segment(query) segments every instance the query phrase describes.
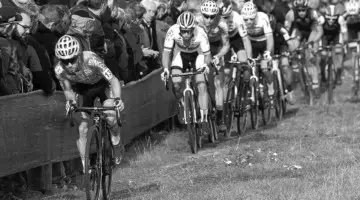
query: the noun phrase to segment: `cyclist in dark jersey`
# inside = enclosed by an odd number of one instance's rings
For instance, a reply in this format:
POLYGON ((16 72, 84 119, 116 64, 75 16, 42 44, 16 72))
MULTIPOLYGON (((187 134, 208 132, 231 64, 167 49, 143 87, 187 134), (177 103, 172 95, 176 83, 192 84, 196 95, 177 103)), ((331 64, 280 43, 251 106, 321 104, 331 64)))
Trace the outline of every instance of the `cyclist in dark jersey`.
MULTIPOLYGON (((76 93, 83 95, 82 106, 89 107, 93 106, 95 98, 99 97, 104 106, 116 106, 121 111, 125 107, 121 99, 121 88, 119 80, 111 72, 105 65, 103 60, 99 56, 92 52, 88 51, 81 51, 80 43, 78 41, 75 37, 68 35, 63 35, 58 41, 55 48, 55 54, 59 61, 55 67, 55 73, 63 89, 66 100, 66 109, 68 110, 71 106, 77 102, 76 93)), ((112 142, 114 146, 114 150, 115 164, 119 164, 121 159, 121 151, 123 147, 120 140, 120 130, 115 117, 115 111, 106 111, 107 116, 106 120, 109 125, 110 132, 112 133, 112 142)), ((85 152, 87 133, 89 121, 86 113, 82 113, 82 121, 79 126, 79 138, 77 141, 77 145, 83 165, 85 167, 85 152)))

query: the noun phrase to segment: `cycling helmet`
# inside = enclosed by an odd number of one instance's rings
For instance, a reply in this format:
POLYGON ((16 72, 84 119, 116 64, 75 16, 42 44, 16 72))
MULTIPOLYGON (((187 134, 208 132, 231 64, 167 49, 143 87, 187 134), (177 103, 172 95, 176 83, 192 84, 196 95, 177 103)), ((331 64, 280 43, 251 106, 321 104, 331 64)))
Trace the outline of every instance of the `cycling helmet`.
POLYGON ((328 5, 325 10, 325 17, 328 18, 330 17, 331 18, 337 17, 342 14, 340 8, 335 5, 328 5))
POLYGON ((56 57, 60 59, 64 59, 64 60, 73 58, 79 54, 80 52, 80 45, 78 41, 73 36, 67 35, 65 35, 61 37, 56 44, 55 49, 55 53, 56 57))
POLYGON ((205 0, 202 4, 200 8, 201 13, 207 15, 215 15, 219 13, 219 8, 216 3, 215 1, 209 0, 205 0))
POLYGON ((257 8, 255 4, 253 2, 249 1, 250 2, 246 2, 243 6, 242 10, 241 11, 241 15, 243 15, 245 19, 250 18, 255 18, 257 15, 257 8))
POLYGON ((233 8, 232 3, 231 3, 227 6, 224 5, 222 8, 221 16, 222 15, 224 17, 228 17, 232 12, 233 8))
POLYGON ((308 0, 294 0, 293 4, 294 8, 307 8, 308 6, 308 0))
POLYGON ((195 18, 194 14, 190 13, 192 12, 186 11, 184 12, 178 17, 177 22, 177 24, 181 27, 179 28, 186 29, 191 29, 195 27, 195 18))
POLYGON ((357 15, 359 12, 359 3, 355 0, 349 0, 349 1, 345 3, 345 8, 347 13, 351 15, 357 15))
POLYGON ((277 21, 274 15, 270 14, 269 15, 269 19, 272 30, 274 31, 276 26, 277 21))

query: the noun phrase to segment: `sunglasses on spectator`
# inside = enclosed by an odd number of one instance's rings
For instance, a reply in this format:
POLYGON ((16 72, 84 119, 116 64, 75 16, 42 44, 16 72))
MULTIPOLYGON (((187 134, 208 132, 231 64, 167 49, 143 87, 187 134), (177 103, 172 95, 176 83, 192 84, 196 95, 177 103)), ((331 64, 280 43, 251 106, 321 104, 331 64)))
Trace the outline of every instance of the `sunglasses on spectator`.
POLYGON ((189 29, 180 29, 180 34, 182 35, 187 33, 188 34, 192 34, 194 30, 193 28, 189 29))
POLYGON ((61 61, 64 65, 72 64, 76 62, 78 57, 76 55, 76 57, 68 59, 60 59, 61 61))
POLYGON ((213 19, 217 16, 215 15, 204 15, 206 14, 202 15, 206 18, 211 19, 213 19))

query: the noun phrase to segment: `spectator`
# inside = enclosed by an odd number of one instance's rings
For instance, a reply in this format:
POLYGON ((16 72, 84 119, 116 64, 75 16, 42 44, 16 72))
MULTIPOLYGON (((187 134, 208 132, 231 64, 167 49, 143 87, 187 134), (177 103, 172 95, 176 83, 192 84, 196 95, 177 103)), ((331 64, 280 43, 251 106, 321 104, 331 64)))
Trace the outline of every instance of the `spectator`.
MULTIPOLYGON (((186 10, 188 6, 187 5, 185 0, 173 0, 170 6, 170 15, 174 23, 176 23, 178 17, 182 12, 186 10)), ((198 0, 194 1, 195 0, 191 0, 191 5, 193 5, 198 4, 198 0)), ((200 6, 201 5, 197 6, 200 7, 200 6)), ((195 6, 194 6, 194 7, 198 8, 195 6)))
POLYGON ((170 26, 160 21, 155 19, 155 15, 157 10, 156 4, 150 0, 144 0, 140 3, 145 7, 146 11, 144 15, 140 25, 143 30, 141 37, 142 47, 142 51, 144 55, 144 59, 149 69, 148 74, 155 69, 160 68, 160 64, 159 53, 163 48, 163 44, 165 37, 166 32, 169 27, 170 26))

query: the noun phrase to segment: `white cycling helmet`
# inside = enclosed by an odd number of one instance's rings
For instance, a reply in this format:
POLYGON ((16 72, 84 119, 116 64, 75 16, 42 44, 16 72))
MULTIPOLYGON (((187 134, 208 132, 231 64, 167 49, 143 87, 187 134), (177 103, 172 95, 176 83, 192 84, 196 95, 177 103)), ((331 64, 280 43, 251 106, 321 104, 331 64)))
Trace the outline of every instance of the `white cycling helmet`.
POLYGON ((293 4, 294 8, 297 8, 295 9, 300 8, 304 8, 308 7, 308 0, 294 0, 293 4))
POLYGON ((186 11, 184 12, 178 17, 177 22, 177 24, 181 27, 179 28, 186 29, 191 29, 195 27, 195 18, 194 14, 190 13, 192 12, 186 11))
POLYGON ((241 15, 243 15, 243 17, 247 19, 250 18, 255 18, 257 15, 257 8, 255 4, 253 2, 249 1, 250 2, 246 2, 243 6, 242 10, 241 11, 241 15))
POLYGON ((67 60, 65 59, 70 59, 75 57, 76 56, 80 53, 80 45, 77 39, 76 39, 72 36, 69 35, 65 35, 61 37, 56 44, 55 49, 55 54, 57 58, 67 60))
POLYGON ((355 0, 351 0, 347 2, 346 1, 345 6, 346 12, 351 15, 357 15, 359 12, 359 2, 358 2, 355 0))
POLYGON ((232 13, 233 7, 231 2, 228 6, 224 6, 223 5, 221 14, 223 17, 227 17, 232 13))
POLYGON ((219 13, 219 8, 216 3, 215 1, 209 0, 205 0, 202 4, 200 8, 201 13, 207 15, 215 15, 219 13))

